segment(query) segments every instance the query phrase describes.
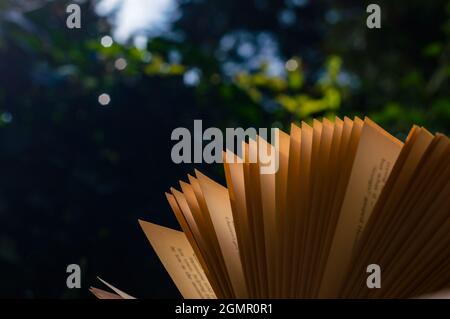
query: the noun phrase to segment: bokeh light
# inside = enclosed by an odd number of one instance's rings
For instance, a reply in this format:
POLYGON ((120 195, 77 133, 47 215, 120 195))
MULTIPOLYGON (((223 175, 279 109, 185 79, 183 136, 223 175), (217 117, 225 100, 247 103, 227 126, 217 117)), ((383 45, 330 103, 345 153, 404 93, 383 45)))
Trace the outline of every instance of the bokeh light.
POLYGON ((111 36, 103 36, 101 39, 101 45, 104 47, 111 47, 113 43, 113 40, 111 36))
POLYGON ((295 71, 298 67, 298 63, 297 61, 293 59, 290 59, 286 62, 285 67, 288 71, 295 71))
POLYGON ((0 118, 2 122, 7 124, 12 122, 13 118, 12 114, 9 112, 3 112, 0 118))
POLYGON ((102 106, 106 106, 110 103, 111 99, 109 94, 105 93, 104 93, 100 95, 99 94, 98 101, 102 106))
POLYGON ((115 68, 120 71, 125 69, 127 66, 127 61, 123 58, 118 58, 115 62, 115 68))

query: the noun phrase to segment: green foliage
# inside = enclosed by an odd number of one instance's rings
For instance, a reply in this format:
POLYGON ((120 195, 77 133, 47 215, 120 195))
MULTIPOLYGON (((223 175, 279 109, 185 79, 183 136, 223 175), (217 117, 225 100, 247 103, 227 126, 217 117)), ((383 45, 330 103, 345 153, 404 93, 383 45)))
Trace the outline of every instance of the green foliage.
POLYGON ((259 103, 264 99, 273 99, 288 112, 294 114, 297 119, 305 119, 319 113, 330 111, 334 111, 340 107, 341 101, 341 94, 340 89, 337 83, 337 78, 340 71, 342 62, 338 56, 333 56, 328 59, 326 66, 326 72, 318 82, 309 87, 304 87, 304 81, 305 75, 302 68, 301 59, 297 58, 290 59, 287 64, 291 63, 294 67, 287 69, 287 76, 283 77, 277 76, 269 76, 264 65, 258 72, 251 74, 243 72, 238 74, 234 79, 237 85, 246 92, 255 103, 259 103))

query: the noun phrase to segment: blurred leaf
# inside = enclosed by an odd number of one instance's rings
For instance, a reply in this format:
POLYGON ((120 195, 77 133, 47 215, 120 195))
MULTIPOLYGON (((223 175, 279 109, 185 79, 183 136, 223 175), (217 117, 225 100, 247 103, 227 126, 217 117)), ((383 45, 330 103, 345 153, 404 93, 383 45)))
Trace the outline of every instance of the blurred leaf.
POLYGON ((443 47, 441 43, 437 42, 433 42, 433 43, 428 44, 423 50, 424 55, 429 57, 433 57, 439 55, 442 51, 443 47))
POLYGON ((304 79, 302 73, 298 71, 288 72, 288 77, 289 87, 295 90, 297 90, 301 88, 304 82, 304 79))

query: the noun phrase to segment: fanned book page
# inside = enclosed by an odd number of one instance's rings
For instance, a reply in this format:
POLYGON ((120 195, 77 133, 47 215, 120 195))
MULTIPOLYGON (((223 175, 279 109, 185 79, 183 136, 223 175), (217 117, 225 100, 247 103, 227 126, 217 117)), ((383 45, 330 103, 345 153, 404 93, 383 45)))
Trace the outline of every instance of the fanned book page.
MULTIPOLYGON (((413 126, 404 144, 370 120, 344 117, 291 125, 290 134, 278 130, 276 142, 271 143, 258 136, 243 143, 241 155, 225 150, 223 155, 226 186, 222 186, 198 171, 180 183, 180 189, 171 188, 166 196, 183 232, 141 221, 141 225, 153 248, 184 298, 449 298, 450 278, 450 140, 442 134, 433 135, 424 128, 413 126), (267 173, 267 158, 260 154, 268 154, 270 160, 276 160, 276 170, 267 173)), ((94 288, 93 293, 100 298, 125 298, 123 292, 113 294, 94 288)))

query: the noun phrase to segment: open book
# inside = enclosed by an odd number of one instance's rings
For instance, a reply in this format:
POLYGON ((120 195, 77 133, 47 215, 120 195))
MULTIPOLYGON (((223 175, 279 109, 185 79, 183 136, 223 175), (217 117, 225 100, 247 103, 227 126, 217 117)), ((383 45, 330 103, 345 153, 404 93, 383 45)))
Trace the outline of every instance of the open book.
POLYGON ((236 155, 227 150, 224 154, 226 188, 198 171, 180 183, 179 189, 171 188, 166 197, 181 227, 182 232, 140 220, 142 228, 161 261, 184 298, 408 298, 426 295, 450 286, 450 141, 442 134, 433 135, 423 128, 414 126, 403 144, 369 119, 336 119, 332 122, 315 120, 311 126, 305 123, 291 126, 290 134, 280 131, 276 148, 258 137, 245 143, 242 154, 236 155), (261 172, 262 163, 258 155, 260 146, 277 153, 278 169, 271 174, 261 172), (378 269, 376 286, 370 285, 371 269, 378 269))

